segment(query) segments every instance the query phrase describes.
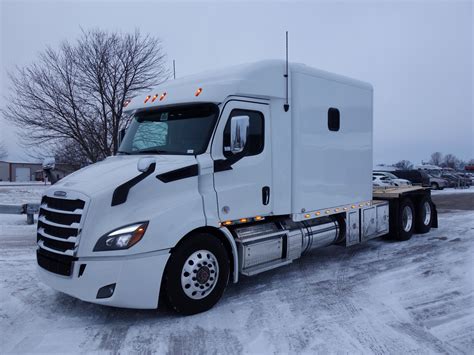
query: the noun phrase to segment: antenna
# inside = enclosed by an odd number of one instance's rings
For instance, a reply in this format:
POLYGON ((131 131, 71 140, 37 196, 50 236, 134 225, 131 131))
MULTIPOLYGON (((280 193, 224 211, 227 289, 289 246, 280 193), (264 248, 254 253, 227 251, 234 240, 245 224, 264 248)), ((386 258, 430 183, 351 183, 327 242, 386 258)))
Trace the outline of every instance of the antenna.
POLYGON ((173 58, 173 78, 176 79, 176 72, 175 65, 175 61, 173 58))
POLYGON ((288 31, 286 31, 286 65, 285 72, 284 76, 286 80, 286 99, 285 103, 283 107, 285 112, 288 112, 289 108, 289 86, 288 67, 288 31))

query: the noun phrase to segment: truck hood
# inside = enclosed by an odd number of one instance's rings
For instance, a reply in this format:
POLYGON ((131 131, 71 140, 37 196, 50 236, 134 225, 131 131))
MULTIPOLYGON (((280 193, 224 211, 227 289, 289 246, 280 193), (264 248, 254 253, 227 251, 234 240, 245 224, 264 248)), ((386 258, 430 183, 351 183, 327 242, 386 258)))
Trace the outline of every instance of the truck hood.
POLYGON ((182 155, 143 155, 123 156, 121 155, 108 158, 102 161, 79 170, 74 173, 67 176, 52 186, 51 189, 58 189, 63 188, 78 191, 90 196, 106 190, 114 189, 125 182, 142 173, 137 170, 137 164, 139 160, 146 157, 155 159, 156 163, 156 167, 153 176, 198 163, 194 156, 182 155))

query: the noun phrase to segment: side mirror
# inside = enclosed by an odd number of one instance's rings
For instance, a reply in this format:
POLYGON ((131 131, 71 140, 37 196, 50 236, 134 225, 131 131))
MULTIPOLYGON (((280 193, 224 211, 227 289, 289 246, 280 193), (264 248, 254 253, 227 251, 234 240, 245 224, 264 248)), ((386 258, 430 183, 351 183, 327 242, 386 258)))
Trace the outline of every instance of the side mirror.
POLYGON ((42 166, 44 173, 50 182, 51 184, 55 184, 58 180, 51 171, 55 169, 55 158, 53 157, 49 157, 51 158, 45 158, 42 163, 42 166))
POLYGON ((141 172, 145 172, 148 171, 148 170, 152 164, 156 162, 155 158, 149 157, 142 157, 137 163, 137 170, 141 172))
POLYGON ((240 153, 244 150, 246 145, 249 132, 249 116, 235 116, 231 118, 230 143, 230 150, 232 154, 236 154, 240 153))
POLYGON ((53 157, 48 157, 50 158, 45 158, 42 163, 42 166, 43 170, 53 170, 55 167, 55 158, 53 157))

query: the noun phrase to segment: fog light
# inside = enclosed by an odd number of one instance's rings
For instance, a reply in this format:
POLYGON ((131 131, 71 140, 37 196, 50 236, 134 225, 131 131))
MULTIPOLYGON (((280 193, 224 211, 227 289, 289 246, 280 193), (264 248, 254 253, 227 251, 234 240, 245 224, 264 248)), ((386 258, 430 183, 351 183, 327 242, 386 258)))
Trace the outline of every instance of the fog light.
POLYGON ((96 298, 98 299, 102 299, 111 297, 113 295, 115 288, 116 284, 115 283, 103 287, 98 290, 96 298))

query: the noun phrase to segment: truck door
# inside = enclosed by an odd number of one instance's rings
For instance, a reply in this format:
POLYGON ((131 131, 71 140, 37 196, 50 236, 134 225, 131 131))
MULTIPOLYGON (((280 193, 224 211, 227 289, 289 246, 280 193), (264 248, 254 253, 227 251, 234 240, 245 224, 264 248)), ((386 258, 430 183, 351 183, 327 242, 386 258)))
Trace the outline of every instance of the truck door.
POLYGON ((266 101, 255 102, 236 100, 229 100, 224 104, 212 145, 212 156, 214 160, 214 185, 217 197, 220 221, 234 220, 258 216, 263 216, 271 214, 273 210, 272 185, 272 173, 270 127, 270 116, 269 105, 266 101), (229 163, 232 163, 233 155, 230 151, 230 133, 231 119, 235 116, 249 116, 249 134, 243 156, 229 167, 229 163))

